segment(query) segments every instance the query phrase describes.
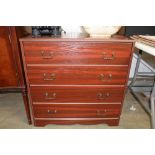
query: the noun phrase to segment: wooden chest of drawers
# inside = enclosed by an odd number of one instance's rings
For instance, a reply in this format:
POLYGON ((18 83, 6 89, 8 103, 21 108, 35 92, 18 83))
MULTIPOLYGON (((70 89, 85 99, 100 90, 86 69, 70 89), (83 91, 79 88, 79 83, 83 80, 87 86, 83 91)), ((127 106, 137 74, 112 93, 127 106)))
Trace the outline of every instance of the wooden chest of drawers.
POLYGON ((28 37, 20 39, 20 40, 25 71, 32 117, 35 126, 43 126, 49 124, 73 124, 77 123, 82 124, 89 124, 106 123, 110 125, 118 125, 121 113, 130 68, 133 48, 133 41, 123 37, 116 37, 109 39, 78 38, 34 38, 28 37))

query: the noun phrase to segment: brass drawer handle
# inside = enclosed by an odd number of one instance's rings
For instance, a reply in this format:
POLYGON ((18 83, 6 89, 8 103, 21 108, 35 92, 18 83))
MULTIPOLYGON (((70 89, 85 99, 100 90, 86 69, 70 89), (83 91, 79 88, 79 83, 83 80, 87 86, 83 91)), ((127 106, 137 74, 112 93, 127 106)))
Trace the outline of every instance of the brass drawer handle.
POLYGON ((100 110, 97 110, 97 115, 100 115, 101 114, 100 110))
POLYGON ((103 59, 106 60, 114 60, 115 58, 115 52, 113 52, 111 53, 111 57, 106 55, 109 55, 105 52, 101 53, 103 54, 103 59))
POLYGON ((45 99, 47 100, 56 99, 56 93, 52 93, 50 96, 50 94, 46 92, 45 95, 45 99))
POLYGON ((55 80, 56 79, 56 75, 53 73, 48 75, 45 73, 43 74, 43 78, 46 82, 46 80, 55 80))
POLYGON ((50 114, 56 114, 57 112, 57 110, 47 110, 47 113, 50 114))
POLYGON ((108 74, 106 77, 104 74, 100 74, 99 77, 99 78, 101 81, 112 80, 112 74, 108 74))
POLYGON ((54 52, 47 52, 41 51, 41 55, 43 59, 49 59, 53 58, 54 52))
POLYGON ((97 115, 104 115, 108 112, 112 112, 112 110, 108 109, 110 110, 107 109, 105 109, 101 111, 99 110, 95 111, 97 112, 97 115))
POLYGON ((102 93, 98 93, 97 95, 98 99, 102 99, 103 100, 110 96, 110 94, 108 93, 104 94, 102 93))

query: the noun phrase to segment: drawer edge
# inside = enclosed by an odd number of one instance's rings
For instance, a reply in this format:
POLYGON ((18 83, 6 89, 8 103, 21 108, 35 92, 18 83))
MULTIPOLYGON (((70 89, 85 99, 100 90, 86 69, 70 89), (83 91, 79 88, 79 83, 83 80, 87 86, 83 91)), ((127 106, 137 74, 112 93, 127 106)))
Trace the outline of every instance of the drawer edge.
POLYGON ((110 104, 116 104, 120 105, 123 103, 121 102, 116 102, 106 103, 108 102, 100 103, 88 103, 82 102, 84 103, 80 102, 82 103, 77 102, 79 103, 74 102, 76 103, 65 103, 67 102, 59 103, 53 103, 39 102, 33 102, 32 105, 43 105, 41 104, 46 105, 60 104, 89 104, 87 105, 91 104, 95 104, 100 105, 105 104, 109 105, 110 104))
POLYGON ((111 120, 111 119, 115 120, 120 119, 116 117, 106 118, 35 118, 37 117, 33 118, 36 120, 111 120))

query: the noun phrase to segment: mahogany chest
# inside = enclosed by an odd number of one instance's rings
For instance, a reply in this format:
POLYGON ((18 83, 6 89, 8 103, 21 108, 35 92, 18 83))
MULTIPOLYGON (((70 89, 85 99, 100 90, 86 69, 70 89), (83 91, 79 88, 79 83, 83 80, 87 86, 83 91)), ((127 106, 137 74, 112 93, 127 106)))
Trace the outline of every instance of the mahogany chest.
POLYGON ((27 85, 30 104, 31 113, 33 120, 34 126, 44 126, 48 124, 92 124, 105 123, 109 125, 118 125, 120 117, 128 79, 134 45, 133 41, 122 36, 117 36, 110 39, 99 39, 82 37, 76 38, 35 38, 28 37, 20 39, 21 46, 27 85))

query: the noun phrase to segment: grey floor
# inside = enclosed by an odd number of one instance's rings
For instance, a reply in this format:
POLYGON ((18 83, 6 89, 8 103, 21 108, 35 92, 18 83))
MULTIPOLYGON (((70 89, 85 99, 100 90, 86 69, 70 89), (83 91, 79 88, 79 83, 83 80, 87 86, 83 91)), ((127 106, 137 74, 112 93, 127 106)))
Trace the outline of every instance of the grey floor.
MULTIPOLYGON (((148 115, 130 93, 128 92, 126 96, 120 121, 119 126, 115 127, 108 127, 110 126, 104 124, 94 125, 49 125, 42 128, 46 129, 73 129, 118 129, 141 129, 150 128, 150 118, 148 115)), ((0 94, 0 128, 5 129, 12 129, 16 128, 23 129, 31 129, 35 128, 42 129, 39 127, 35 127, 32 125, 28 125, 24 108, 24 106, 21 94, 15 93, 12 93, 8 94, 0 94)))

